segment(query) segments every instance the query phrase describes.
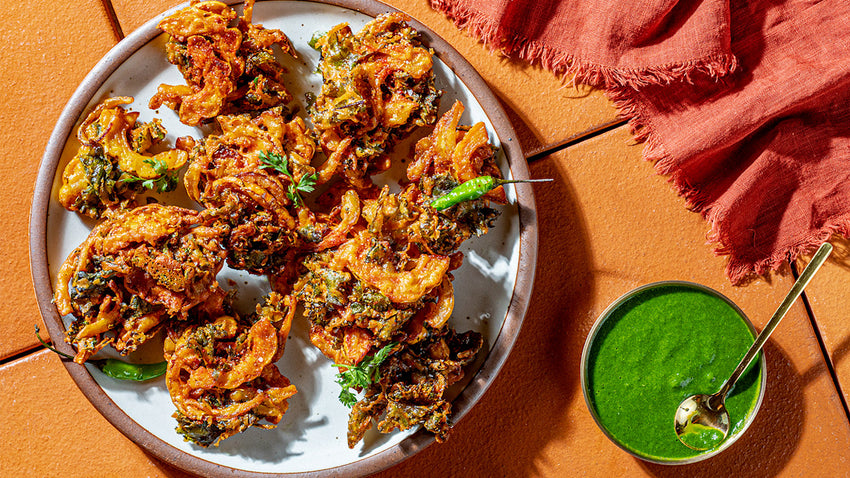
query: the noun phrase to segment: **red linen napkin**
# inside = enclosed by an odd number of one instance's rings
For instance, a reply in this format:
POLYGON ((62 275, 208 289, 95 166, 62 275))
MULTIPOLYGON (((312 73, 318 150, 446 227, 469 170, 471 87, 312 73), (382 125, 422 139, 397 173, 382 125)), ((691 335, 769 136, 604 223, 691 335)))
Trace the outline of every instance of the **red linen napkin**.
POLYGON ((605 88, 640 139, 645 141, 644 157, 655 162, 658 172, 666 174, 695 211, 702 213, 711 225, 709 240, 717 243, 716 252, 728 255, 727 276, 738 285, 754 274, 762 274, 810 250, 834 234, 850 236, 850 1, 750 0, 622 0, 614 2, 607 0, 431 0, 431 4, 490 46, 588 84, 605 88))

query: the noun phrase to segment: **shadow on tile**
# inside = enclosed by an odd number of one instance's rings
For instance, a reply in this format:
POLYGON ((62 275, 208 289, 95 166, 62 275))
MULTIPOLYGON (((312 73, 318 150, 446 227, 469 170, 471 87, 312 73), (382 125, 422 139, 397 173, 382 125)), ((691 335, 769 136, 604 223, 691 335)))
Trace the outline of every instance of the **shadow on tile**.
POLYGON ((677 477, 686 476, 694 478, 726 476, 765 478, 778 476, 795 452, 804 429, 805 415, 804 404, 806 400, 802 389, 828 371, 824 368, 815 367, 801 374, 795 371, 790 358, 772 341, 764 345, 767 358, 767 387, 764 400, 753 424, 739 440, 726 451, 705 461, 689 465, 676 466, 652 464, 635 459, 649 474, 659 477, 677 477))
MULTIPOLYGON (((839 266, 846 270, 850 270, 850 239, 845 238, 835 235, 830 240, 830 241, 834 248, 828 261, 839 266)), ((806 264, 808 261, 811 255, 806 255, 806 264)), ((801 265, 799 261, 797 265, 801 265)))
POLYGON ((530 152, 540 148, 543 144, 540 138, 540 132, 531 128, 522 115, 512 108, 508 98, 502 94, 492 85, 489 86, 497 95, 497 97, 517 135, 523 154, 527 156, 530 152))

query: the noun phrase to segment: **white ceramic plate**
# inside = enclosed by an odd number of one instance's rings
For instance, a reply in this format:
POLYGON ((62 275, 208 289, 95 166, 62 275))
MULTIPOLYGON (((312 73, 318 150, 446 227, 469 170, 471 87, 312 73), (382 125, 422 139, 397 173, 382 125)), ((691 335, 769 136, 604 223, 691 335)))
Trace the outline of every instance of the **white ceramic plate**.
MULTIPOLYGON (((175 432, 174 409, 162 379, 140 384, 110 379, 94 369, 67 363, 66 367, 95 407, 126 435, 156 455, 189 472, 215 474, 226 471, 244 475, 306 473, 362 474, 383 469, 413 454, 434 440, 428 433, 414 431, 384 435, 372 430, 354 450, 347 448, 346 435, 348 409, 338 402, 339 387, 333 379, 337 369, 309 343, 305 321, 296 319, 285 354, 277 365, 298 389, 282 422, 274 430, 252 429, 223 441, 218 448, 202 448, 186 442, 175 432)), ((115 47, 89 74, 66 107, 54 131, 42 162, 33 205, 31 227, 31 252, 34 280, 42 312, 52 338, 61 337, 69 318, 60 318, 50 300, 57 273, 66 256, 85 239, 95 222, 63 209, 56 200, 63 170, 79 146, 75 137, 77 125, 92 107, 109 96, 134 96, 137 100, 126 108, 138 111, 143 122, 158 116, 169 132, 166 142, 173 145, 176 137, 189 135, 199 139, 210 130, 185 126, 168 107, 152 112, 146 105, 160 83, 183 84, 181 73, 164 58, 165 37, 156 28, 156 23, 173 10, 154 18, 115 47)), ((496 225, 486 237, 469 240, 463 247, 465 263, 455 274, 456 306, 450 323, 459 331, 476 330, 484 336, 485 348, 463 382, 453 389, 455 422, 476 402, 499 370, 516 338, 530 295, 536 257, 536 230, 533 195, 528 185, 507 189, 509 201, 496 225)), ((314 34, 346 21, 356 32, 374 16, 394 9, 370 0, 327 3, 284 1, 257 2, 253 22, 285 31, 300 56, 279 58, 289 71, 287 86, 303 109, 305 92, 318 93, 322 78, 316 72, 319 54, 306 44, 314 34)), ((493 144, 500 147, 499 162, 505 176, 528 178, 528 172, 514 134, 499 105, 480 77, 450 46, 420 24, 411 21, 437 55, 435 66, 438 88, 444 91, 440 112, 446 111, 457 98, 467 107, 461 124, 486 123, 493 144)), ((271 290, 266 279, 226 268, 217 277, 225 289, 236 283, 241 311, 250 312, 259 297, 271 290)), ((151 344, 128 358, 140 362, 161 360, 161 344, 151 344)), ((164 203, 196 208, 181 189, 158 197, 164 203)), ((409 152, 413 138, 398 145, 393 156, 397 165, 409 152)), ((382 175, 376 182, 394 183, 401 175, 400 167, 382 175)), ((415 137, 426 135, 431 128, 424 128, 415 137)), ((60 342, 58 346, 70 353, 70 347, 60 342)))

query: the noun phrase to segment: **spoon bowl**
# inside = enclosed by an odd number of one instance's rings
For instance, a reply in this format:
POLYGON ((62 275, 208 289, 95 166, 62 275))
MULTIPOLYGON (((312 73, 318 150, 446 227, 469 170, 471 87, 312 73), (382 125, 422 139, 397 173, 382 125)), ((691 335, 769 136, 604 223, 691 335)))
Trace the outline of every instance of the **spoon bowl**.
POLYGON ((687 446, 696 450, 705 450, 714 448, 725 440, 730 428, 730 418, 723 399, 717 394, 710 395, 698 394, 686 398, 678 407, 675 419, 676 433, 680 441, 687 446))
POLYGON ((740 377, 754 359, 779 323, 832 251, 832 246, 825 242, 816 252, 770 320, 718 392, 710 395, 698 394, 690 396, 681 402, 675 414, 674 426, 677 437, 685 445, 696 450, 708 450, 716 447, 723 442, 729 431, 730 423, 729 414, 725 406, 726 397, 740 377))

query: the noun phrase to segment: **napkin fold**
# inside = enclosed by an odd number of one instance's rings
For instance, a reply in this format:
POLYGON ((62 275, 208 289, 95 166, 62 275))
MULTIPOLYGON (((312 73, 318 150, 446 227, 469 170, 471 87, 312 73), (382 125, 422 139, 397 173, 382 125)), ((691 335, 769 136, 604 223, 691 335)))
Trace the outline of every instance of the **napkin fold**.
POLYGON ((693 211, 701 213, 711 225, 708 240, 716 245, 715 252, 729 256, 726 272, 732 284, 741 284, 811 250, 834 234, 850 236, 850 2, 843 0, 652 0, 431 0, 431 5, 492 48, 521 59, 541 65, 566 78, 604 88, 632 128, 637 140, 645 141, 644 157, 654 162, 658 172, 667 175, 693 211))

